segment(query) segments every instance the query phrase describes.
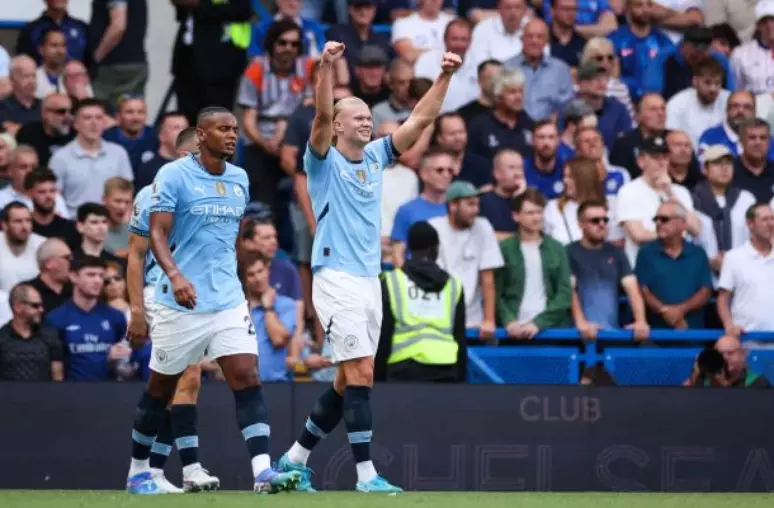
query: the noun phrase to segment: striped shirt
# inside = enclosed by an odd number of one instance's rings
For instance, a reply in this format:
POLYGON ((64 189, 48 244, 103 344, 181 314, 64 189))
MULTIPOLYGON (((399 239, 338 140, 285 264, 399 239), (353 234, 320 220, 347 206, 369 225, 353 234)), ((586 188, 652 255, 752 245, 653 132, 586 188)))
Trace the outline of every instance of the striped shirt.
POLYGON ((763 46, 759 40, 753 40, 736 48, 731 55, 731 68, 735 78, 738 89, 747 90, 755 94, 774 93, 774 51, 763 46))
POLYGON ((310 58, 303 57, 296 60, 294 69, 288 75, 280 75, 273 71, 268 57, 256 57, 247 68, 241 80, 237 101, 240 106, 247 109, 255 109, 258 113, 257 127, 262 136, 268 139, 273 138, 278 120, 287 120, 303 101, 311 92, 309 79, 314 61, 310 58))

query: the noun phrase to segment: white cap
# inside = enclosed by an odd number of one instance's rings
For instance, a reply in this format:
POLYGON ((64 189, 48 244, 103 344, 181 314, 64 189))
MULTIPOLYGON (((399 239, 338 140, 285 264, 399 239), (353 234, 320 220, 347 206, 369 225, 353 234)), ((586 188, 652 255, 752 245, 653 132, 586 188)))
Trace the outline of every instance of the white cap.
POLYGON ((760 0, 757 4, 755 9, 756 21, 759 21, 766 17, 774 17, 774 0, 760 0))
POLYGON ((730 157, 733 158, 733 154, 727 146, 719 144, 715 144, 705 148, 701 156, 702 162, 704 164, 711 163, 719 160, 726 157, 730 157))

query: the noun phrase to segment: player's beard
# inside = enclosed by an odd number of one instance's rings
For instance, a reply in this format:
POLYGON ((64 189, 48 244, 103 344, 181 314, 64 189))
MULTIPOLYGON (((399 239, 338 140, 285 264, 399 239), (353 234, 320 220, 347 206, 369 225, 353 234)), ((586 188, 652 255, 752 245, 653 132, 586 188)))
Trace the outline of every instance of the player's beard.
POLYGON ((43 206, 37 202, 33 201, 33 211, 41 215, 48 215, 52 213, 54 211, 55 207, 55 203, 48 207, 43 206))

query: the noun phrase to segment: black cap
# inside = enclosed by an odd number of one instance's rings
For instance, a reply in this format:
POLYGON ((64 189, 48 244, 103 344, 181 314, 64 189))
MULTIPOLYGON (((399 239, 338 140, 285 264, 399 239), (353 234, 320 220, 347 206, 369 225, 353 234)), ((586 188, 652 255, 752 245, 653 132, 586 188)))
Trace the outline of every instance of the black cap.
POLYGON ((373 45, 364 45, 357 55, 356 61, 356 65, 361 66, 387 66, 389 62, 389 59, 387 54, 381 47, 373 45))
POLYGON ((695 46, 700 49, 705 49, 709 47, 713 38, 712 30, 708 27, 695 25, 690 27, 685 31, 683 40, 695 46))
POLYGON ((669 153, 668 147, 664 137, 660 136, 652 136, 654 137, 645 138, 639 148, 639 153, 656 154, 665 154, 669 153))
POLYGON ((439 237, 437 232, 434 227, 425 221, 420 221, 415 223, 410 227, 407 238, 407 249, 411 251, 425 251, 439 246, 439 237))

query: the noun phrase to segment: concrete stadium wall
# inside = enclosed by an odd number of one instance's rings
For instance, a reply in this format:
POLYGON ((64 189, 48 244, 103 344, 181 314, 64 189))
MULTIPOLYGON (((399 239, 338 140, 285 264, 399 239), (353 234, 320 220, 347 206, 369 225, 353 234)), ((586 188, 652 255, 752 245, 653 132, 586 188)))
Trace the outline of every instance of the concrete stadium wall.
MULTIPOLYGON (((496 386, 380 385, 373 391, 375 432, 372 454, 380 472, 409 490, 588 491, 774 491, 774 435, 771 431, 774 409, 767 390, 496 386)), ((1 384, 0 392, 0 449, 7 467, 0 476, 1 489, 122 489, 127 471, 134 406, 143 388, 138 383, 1 384)), ((205 385, 199 408, 202 464, 221 478, 223 489, 250 489, 251 477, 248 458, 235 422, 233 398, 224 384, 205 385)), ((271 414, 273 460, 293 442, 316 398, 327 386, 317 384, 269 385, 264 390, 271 414)), ((313 480, 322 489, 353 489, 355 477, 343 424, 313 454, 309 466, 317 472, 313 480)), ((171 480, 180 481, 179 464, 174 456, 167 468, 171 480)))

